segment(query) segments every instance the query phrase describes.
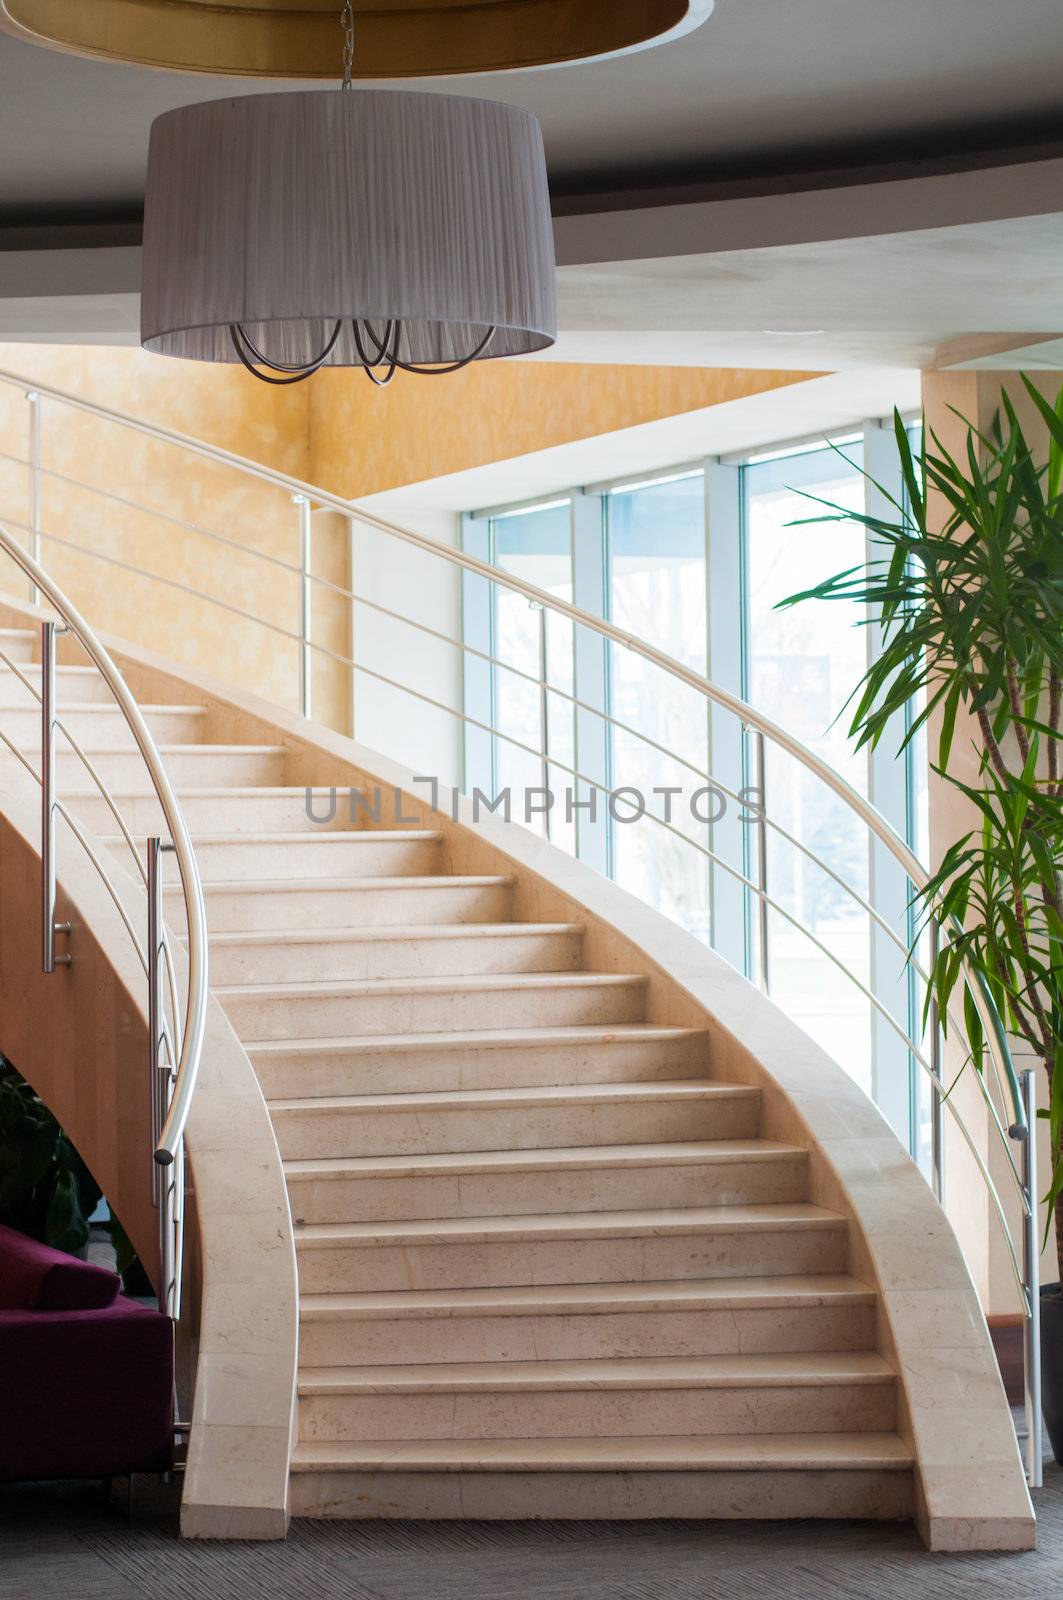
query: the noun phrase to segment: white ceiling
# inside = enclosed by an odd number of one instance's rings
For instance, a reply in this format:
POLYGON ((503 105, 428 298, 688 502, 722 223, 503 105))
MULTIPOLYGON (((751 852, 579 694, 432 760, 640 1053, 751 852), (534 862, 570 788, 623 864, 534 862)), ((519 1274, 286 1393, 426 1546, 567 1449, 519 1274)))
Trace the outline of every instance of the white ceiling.
MULTIPOLYGON (((516 74, 441 80, 426 85, 501 98, 531 108, 543 121, 553 182, 558 193, 761 174, 770 180, 811 162, 847 168, 865 161, 936 160, 948 151, 966 156, 1012 142, 1063 141, 1059 66, 1063 55, 1063 4, 1055 0, 720 0, 706 25, 672 45, 596 63, 516 74)), ((148 127, 153 116, 177 104, 272 88, 260 81, 162 73, 42 50, 6 36, 0 37, 0 214, 47 219, 135 212, 141 202, 148 127)))
MULTIPOLYGON (((987 359, 1003 365, 1021 348, 1029 365, 1059 360, 1063 330, 1063 0, 718 0, 714 18, 683 42, 615 61, 437 85, 500 96, 535 109, 543 119, 556 196, 561 340, 548 359, 853 371, 987 359)), ((133 343, 137 339, 139 252, 136 244, 147 131, 152 116, 171 105, 269 86, 124 68, 40 50, 0 34, 0 339, 133 343)))

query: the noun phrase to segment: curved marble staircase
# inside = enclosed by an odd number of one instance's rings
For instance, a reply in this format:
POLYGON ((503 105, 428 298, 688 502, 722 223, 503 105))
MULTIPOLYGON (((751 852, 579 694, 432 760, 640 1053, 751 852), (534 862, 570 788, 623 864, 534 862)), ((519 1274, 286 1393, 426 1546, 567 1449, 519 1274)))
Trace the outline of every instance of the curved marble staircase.
MULTIPOLYGON (((879 1292, 845 1210, 815 1201, 808 1141, 773 1136, 763 1082, 737 1082, 731 1058, 724 1073, 710 1027, 662 1021, 670 980, 657 969, 596 969, 590 918, 530 921, 519 865, 470 873, 461 827, 351 827, 342 810, 327 826, 309 820, 304 786, 306 725, 278 714, 277 743, 208 743, 227 719, 189 689, 190 704, 142 704, 185 808, 203 875, 211 937, 211 985, 250 1057, 270 1109, 296 1225, 300 1318, 297 1442, 291 1460, 291 1513, 343 1517, 906 1517, 917 1513, 915 1446, 879 1292)), ((158 826, 156 802, 139 783, 118 713, 102 702, 91 670, 61 666, 59 708, 142 834, 158 826)), ((63 799, 104 838, 114 823, 70 757, 60 758, 63 799)), ((31 739, 30 714, 5 687, 0 726, 31 739)), ((33 638, 8 634, 3 647, 30 660, 33 638)), ((329 782, 325 744, 312 781, 329 782)), ((536 846, 542 871, 557 854, 536 846)))

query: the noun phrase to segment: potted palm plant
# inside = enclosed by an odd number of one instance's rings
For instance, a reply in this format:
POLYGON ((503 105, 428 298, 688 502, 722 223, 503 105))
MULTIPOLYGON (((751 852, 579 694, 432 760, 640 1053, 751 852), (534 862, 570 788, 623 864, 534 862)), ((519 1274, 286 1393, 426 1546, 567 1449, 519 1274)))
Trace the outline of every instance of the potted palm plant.
MULTIPOLYGON (((838 574, 782 603, 841 600, 866 604, 881 621, 883 648, 848 702, 857 746, 877 746, 905 707, 920 707, 908 720, 905 744, 927 723, 937 731, 931 755, 938 775, 966 797, 975 824, 949 847, 921 897, 921 912, 943 929, 931 985, 943 1018, 968 961, 983 977, 1008 1028, 1044 1070, 1052 1159, 1047 1194, 1049 1225, 1054 1231, 1060 1279, 1041 1291, 1044 1416, 1057 1460, 1063 1458, 1063 1211, 1057 1203, 1063 1184, 1063 544, 1063 389, 1054 409, 1025 376, 1022 381, 1048 432, 1048 449, 1035 453, 1007 394, 988 436, 968 423, 965 450, 956 457, 932 434, 914 447, 899 415, 894 417, 906 504, 875 484, 890 508, 887 516, 859 515, 825 502, 808 521, 857 521, 874 533, 882 558, 838 574)), ((973 1067, 983 1070, 983 1038, 975 1007, 964 1005, 973 1067)))

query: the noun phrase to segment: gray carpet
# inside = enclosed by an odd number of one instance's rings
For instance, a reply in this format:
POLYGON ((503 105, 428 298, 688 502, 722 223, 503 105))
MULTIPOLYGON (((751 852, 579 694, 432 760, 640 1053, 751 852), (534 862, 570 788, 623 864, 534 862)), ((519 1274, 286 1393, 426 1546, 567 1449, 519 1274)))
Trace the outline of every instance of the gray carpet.
POLYGON ((4 1600, 387 1600, 771 1600, 983 1600, 1011 1593, 1018 1597, 1063 1595, 1063 1469, 1052 1464, 1037 1498, 1040 1549, 1022 1556, 927 1556, 910 1528, 878 1524, 608 1523, 360 1523, 296 1522, 287 1544, 191 1544, 178 1541, 171 1508, 148 1487, 132 1523, 105 1503, 99 1487, 80 1485, 0 1486, 0 1597, 4 1600))

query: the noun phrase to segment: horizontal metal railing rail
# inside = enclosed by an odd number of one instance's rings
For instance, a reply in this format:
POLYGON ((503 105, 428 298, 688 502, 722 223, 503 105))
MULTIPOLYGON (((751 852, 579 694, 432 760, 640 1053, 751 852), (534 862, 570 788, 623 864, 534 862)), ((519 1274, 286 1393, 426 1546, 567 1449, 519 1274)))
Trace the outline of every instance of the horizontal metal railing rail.
MULTIPOLYGON (((604 793, 603 779, 580 771, 577 756, 569 764, 548 748, 548 709, 555 701, 629 736, 739 801, 740 795, 660 740, 548 680, 545 621, 541 622, 539 672, 534 673, 312 571, 309 511, 332 511, 462 574, 479 577, 496 590, 520 595, 532 606, 633 655, 735 719, 742 733, 792 759, 848 809, 897 863, 913 895, 925 887, 930 877, 912 850, 865 797, 823 759, 756 708, 639 637, 473 555, 386 520, 331 493, 204 442, 1 370, 0 379, 32 396, 33 416, 29 458, 16 458, 31 474, 30 517, 20 528, 36 551, 46 543, 214 607, 292 644, 299 652, 300 710, 311 714, 311 661, 316 657, 385 685, 540 762, 604 793), (41 450, 41 400, 46 399, 279 490, 297 510, 299 561, 292 562, 97 484, 84 483, 44 465, 41 450), (296 587, 298 626, 286 627, 230 600, 102 550, 93 550, 43 525, 41 487, 44 478, 73 487, 216 544, 291 577, 296 587), (313 593, 332 595, 437 641, 539 690, 539 745, 468 712, 312 637, 313 593)), ((965 971, 967 987, 981 1020, 989 1074, 978 1060, 976 1074, 990 1130, 1006 1156, 1008 1174, 1022 1217, 1022 1243, 1016 1244, 998 1187, 941 1074, 942 1054, 933 1028, 929 1060, 921 1031, 899 1021, 858 974, 768 890, 766 841, 770 833, 825 875, 908 958, 915 977, 926 987, 930 976, 917 954, 854 884, 763 807, 758 818, 758 881, 697 838, 647 809, 644 816, 740 884, 761 908, 762 977, 766 979, 767 912, 783 918, 841 972, 906 1046, 912 1060, 932 1081, 935 1159, 941 1155, 940 1120, 947 1108, 985 1183, 1020 1287, 1027 1326, 1027 1355, 1032 1355, 1038 1312, 1035 1187, 1028 1078, 1016 1074, 1005 1029, 980 974, 968 964, 965 971), (1022 1144, 1021 1171, 1009 1141, 1022 1144)), ((1029 1448, 1030 1482, 1040 1482, 1039 1429, 1030 1424, 1029 1448)), ((947 1021, 957 1039, 966 1036, 961 1020, 950 1013, 947 1021)), ((1037 1393, 1028 1397, 1031 1416, 1040 1414, 1037 1393)))

